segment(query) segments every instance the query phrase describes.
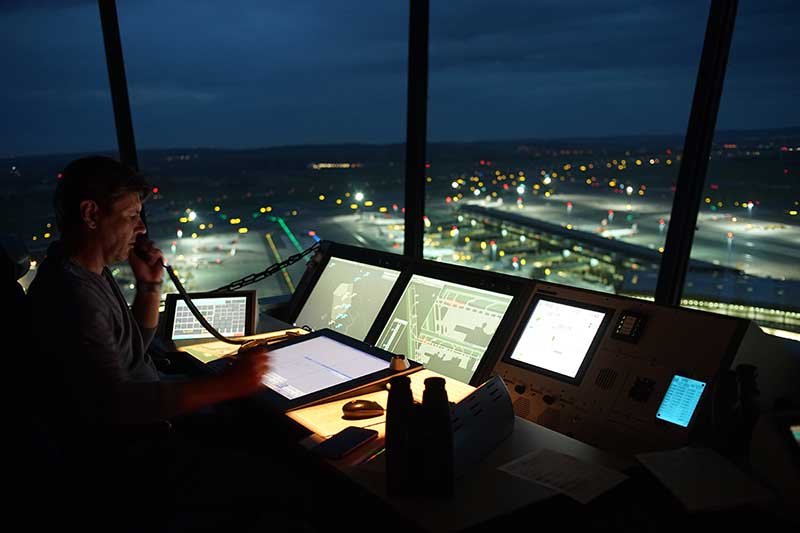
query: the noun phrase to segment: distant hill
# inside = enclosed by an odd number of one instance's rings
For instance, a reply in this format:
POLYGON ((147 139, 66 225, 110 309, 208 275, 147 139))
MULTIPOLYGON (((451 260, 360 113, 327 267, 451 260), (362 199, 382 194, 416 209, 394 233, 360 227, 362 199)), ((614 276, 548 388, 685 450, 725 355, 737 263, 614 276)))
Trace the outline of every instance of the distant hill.
MULTIPOLYGON (((257 169, 261 172, 280 171, 293 171, 306 168, 313 162, 357 162, 367 166, 398 166, 401 173, 405 160, 405 144, 340 143, 336 144, 295 145, 245 149, 223 149, 196 147, 139 150, 139 166, 149 173, 225 175, 242 175, 257 169)), ((607 137, 578 137, 551 139, 515 139, 466 142, 432 142, 428 144, 427 159, 432 162, 462 161, 479 159, 503 161, 512 161, 569 156, 589 157, 628 151, 632 153, 659 153, 669 149, 678 154, 683 148, 683 135, 642 135, 607 137)), ((800 146, 800 127, 763 130, 728 130, 715 132, 715 144, 732 143, 748 146, 783 145, 800 146)), ((56 174, 65 163, 84 154, 73 153, 38 156, 26 156, 0 159, 0 179, 9 178, 13 166, 28 175, 47 176, 56 174)), ((101 150, 95 153, 117 156, 115 151, 101 150)))

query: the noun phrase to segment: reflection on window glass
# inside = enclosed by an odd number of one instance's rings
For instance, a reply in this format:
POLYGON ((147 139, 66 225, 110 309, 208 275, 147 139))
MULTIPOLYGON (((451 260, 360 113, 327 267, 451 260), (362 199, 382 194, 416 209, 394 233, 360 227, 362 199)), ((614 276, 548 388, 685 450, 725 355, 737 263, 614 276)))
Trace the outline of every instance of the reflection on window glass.
MULTIPOLYGON (((403 193, 408 7, 402 3, 368 5, 360 2, 281 2, 243 1, 221 10, 216 2, 181 1, 165 3, 152 0, 119 5, 119 15, 140 164, 158 191, 147 207, 150 232, 190 290, 211 290, 301 251, 320 239, 402 253, 404 219, 403 193)), ((260 297, 292 293, 304 271, 303 261, 255 286, 260 297)))
POLYGON ((800 339, 800 200, 800 113, 796 100, 799 81, 796 54, 800 42, 794 31, 800 8, 795 2, 768 3, 742 2, 739 8, 715 136, 691 254, 692 260, 683 293, 682 305, 755 320, 768 331, 791 338, 800 339))
MULTIPOLYGON (((42 259, 49 244, 58 238, 52 202, 58 173, 73 159, 90 154, 117 155, 114 121, 97 4, 64 3, 60 6, 39 7, 34 1, 3 5, 0 15, 0 56, 2 116, 0 129, 0 232, 14 235, 26 245, 35 263, 42 259)), ((31 272, 21 281, 24 287, 28 286, 36 271, 34 262, 31 272)))
POLYGON ((444 261, 609 292, 653 297, 669 220, 708 11, 706 3, 681 2, 523 3, 507 1, 473 2, 456 11, 432 4, 427 204, 425 256, 444 261))

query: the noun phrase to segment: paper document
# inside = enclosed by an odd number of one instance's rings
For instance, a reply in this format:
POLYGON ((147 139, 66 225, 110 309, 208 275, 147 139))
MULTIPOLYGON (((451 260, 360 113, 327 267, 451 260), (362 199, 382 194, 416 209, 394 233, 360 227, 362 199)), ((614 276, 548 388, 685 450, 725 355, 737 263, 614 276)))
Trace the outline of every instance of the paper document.
POLYGON ((719 509, 750 503, 762 502, 770 498, 769 493, 732 464, 714 451, 708 448, 683 447, 679 449, 638 454, 636 458, 664 485, 681 501, 688 511, 697 511, 719 509))
POLYGON ((605 467, 581 461, 571 456, 547 449, 538 449, 497 468, 513 475, 542 485, 562 493, 584 504, 612 488, 627 478, 624 474, 605 467))

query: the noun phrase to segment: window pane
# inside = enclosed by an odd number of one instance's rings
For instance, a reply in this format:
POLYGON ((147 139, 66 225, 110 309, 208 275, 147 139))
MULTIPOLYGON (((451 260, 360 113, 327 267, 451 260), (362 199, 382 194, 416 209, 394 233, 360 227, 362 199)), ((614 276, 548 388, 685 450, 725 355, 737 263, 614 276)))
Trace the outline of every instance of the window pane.
MULTIPOLYGON (((151 233, 192 291, 209 290, 264 268, 323 239, 398 252, 402 252, 404 155, 408 8, 405 3, 321 2, 282 2, 242 1, 220 10, 218 2, 177 1, 165 3, 152 0, 118 5, 133 117, 141 165, 159 191, 147 207, 151 233)), ((305 269, 302 262, 256 286, 260 297, 291 293, 305 269)))
POLYGON ((796 100, 798 83, 797 50, 800 43, 795 28, 800 6, 791 2, 770 3, 742 2, 739 7, 713 147, 691 255, 692 260, 683 294, 683 305, 756 320, 762 327, 779 329, 778 333, 800 339, 800 212, 800 127, 800 113, 796 100))
POLYGON ((486 0, 454 11, 441 3, 432 4, 429 127, 426 256, 465 265, 605 291, 649 297, 654 293, 706 25, 708 5, 702 2, 564 2, 544 4, 486 0))
MULTIPOLYGON (((58 172, 72 160, 83 155, 102 154, 118 157, 100 21, 96 4, 38 7, 35 3, 19 2, 14 5, 5 3, 0 14, 0 70, 3 74, 0 95, 3 104, 3 117, 0 121, 0 228, 22 240, 28 248, 34 260, 40 260, 50 242, 57 238, 52 202, 58 172)), ((35 273, 34 269, 22 282, 27 287, 35 273)))

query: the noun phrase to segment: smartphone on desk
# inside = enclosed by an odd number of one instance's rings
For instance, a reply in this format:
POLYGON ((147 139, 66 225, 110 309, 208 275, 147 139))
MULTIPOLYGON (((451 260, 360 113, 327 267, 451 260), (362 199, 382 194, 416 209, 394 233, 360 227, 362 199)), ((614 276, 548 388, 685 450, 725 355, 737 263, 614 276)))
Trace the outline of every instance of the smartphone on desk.
POLYGON ((341 459, 354 450, 363 444, 377 438, 379 434, 376 430, 354 426, 349 426, 320 443, 310 450, 327 459, 341 459))

